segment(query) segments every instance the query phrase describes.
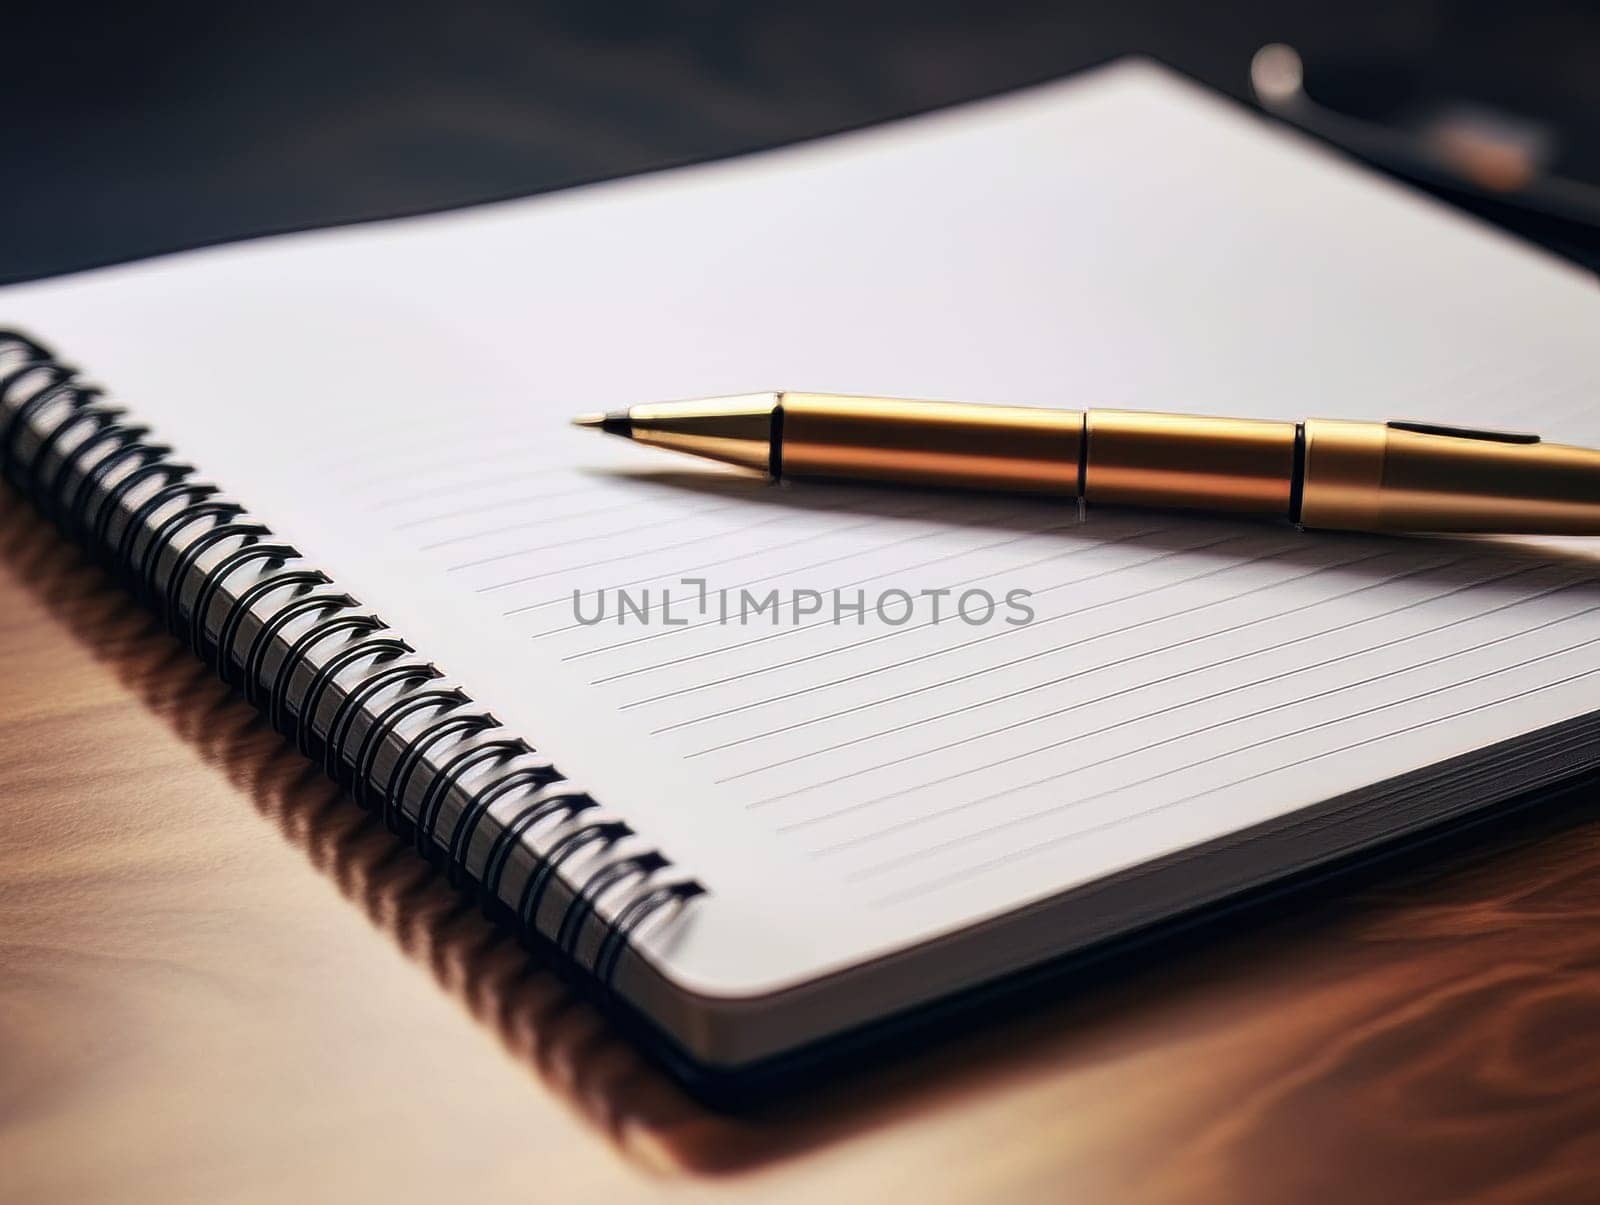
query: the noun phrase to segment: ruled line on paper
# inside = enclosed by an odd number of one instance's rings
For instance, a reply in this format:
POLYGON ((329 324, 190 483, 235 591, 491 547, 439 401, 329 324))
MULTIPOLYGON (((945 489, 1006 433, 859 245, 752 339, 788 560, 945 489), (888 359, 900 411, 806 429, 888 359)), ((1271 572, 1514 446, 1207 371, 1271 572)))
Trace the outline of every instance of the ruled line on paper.
POLYGON ((590 486, 579 486, 571 489, 552 491, 509 499, 501 499, 448 512, 432 514, 394 525, 396 531, 406 531, 430 524, 514 506, 525 505, 584 494, 590 490, 590 486))
MULTIPOLYGON (((1227 596, 1196 608, 1186 607, 1179 611, 1170 612, 1124 628, 1113 629, 1041 651, 1036 650, 1013 660, 985 666, 968 673, 886 697, 851 706, 840 711, 827 713, 804 721, 751 735, 725 745, 696 752, 686 755, 693 757, 734 747, 767 737, 785 734, 813 724, 869 709, 873 707, 969 680, 1016 665, 1035 661, 1040 657, 1110 636, 1136 629, 1149 623, 1159 622, 1184 613, 1191 613, 1196 610, 1233 601, 1237 598, 1246 596, 1257 591, 1249 591, 1233 596, 1227 596)), ((1287 549, 1277 549, 1203 573, 1174 584, 1181 584, 1219 575, 1225 572, 1254 565, 1281 555, 1287 549)), ((1113 598, 1073 613, 1072 618, 1103 607, 1147 597, 1157 591, 1145 591, 1113 598)), ((937 651, 880 668, 892 669, 928 660, 939 653, 947 650, 937 651)), ((1092 579, 1084 578, 1044 588, 1035 592, 1035 596, 1092 579)), ((815 658, 799 658, 791 661, 764 668, 777 669, 801 663, 815 658)), ((896 633, 891 632, 861 642, 857 645, 871 643, 896 633)), ((948 650, 955 651, 982 642, 981 638, 948 650)), ((1063 614, 1047 617, 1043 622, 1069 617, 1063 614)), ((899 631, 909 631, 914 629, 908 627, 899 631)), ((721 685, 721 681, 709 685, 721 685)), ((1107 574, 1095 576, 1111 576, 1107 574)))
POLYGON ((408 491, 404 494, 389 496, 375 500, 367 508, 373 512, 382 512, 420 501, 430 501, 503 485, 525 483, 539 470, 547 469, 547 465, 527 465, 515 472, 486 477, 478 477, 468 481, 449 483, 408 491))
POLYGON ((480 529, 417 546, 418 552, 428 552, 478 539, 490 538, 514 532, 546 527, 553 523, 650 507, 654 504, 648 500, 632 500, 578 511, 542 516, 492 528, 480 529))
MULTIPOLYGON (((775 578, 783 578, 791 573, 802 573, 829 565, 835 565, 867 555, 876 555, 896 547, 903 547, 909 544, 919 544, 927 539, 938 539, 950 534, 940 526, 933 526, 930 531, 922 531, 878 544, 865 552, 860 549, 806 565, 795 566, 786 570, 777 570, 767 574, 761 578, 752 578, 723 587, 726 590, 744 590, 775 578)), ((680 627, 667 627, 628 639, 592 648, 585 648, 562 658, 565 661, 577 661, 588 656, 596 656, 640 645, 651 640, 661 639, 665 635, 686 634, 715 624, 715 619, 708 618, 684 624, 680 627)), ((830 586, 830 589, 848 589, 852 586, 857 586, 863 581, 870 581, 897 573, 909 573, 916 568, 922 568, 927 565, 938 565, 954 558, 972 554, 986 545, 974 548, 969 546, 915 565, 903 565, 881 573, 876 573, 868 578, 862 578, 858 581, 844 582, 835 586, 830 586)), ((637 674, 650 671, 651 666, 643 666, 622 674, 595 680, 589 683, 593 687, 637 674)), ((986 547, 1004 546, 1023 539, 1027 539, 1027 534, 1011 539, 1006 539, 986 547)), ((790 632, 805 631, 806 627, 814 627, 814 624, 799 624, 783 631, 790 632)), ((1046 528, 1046 531, 1059 531, 1065 528, 1046 528)), ((916 517, 921 517, 927 512, 917 512, 916 517)), ((722 648, 733 648, 739 645, 726 645, 722 648)), ((747 643, 757 643, 754 639, 747 643)))
MULTIPOLYGON (((913 885, 873 900, 874 906, 886 906, 937 890, 954 882, 969 879, 1030 856, 1193 802, 1198 799, 1224 792, 1265 777, 1339 755, 1526 698, 1600 674, 1599 665, 1510 694, 1337 747, 1278 764, 1229 783, 1110 820, 1087 829, 1036 842, 1023 849, 963 867, 936 880, 913 885)), ((1523 663, 1506 667, 1406 699, 1398 700, 1332 722, 1325 726, 1408 703, 1532 664, 1600 643, 1599 637, 1523 663)))
MULTIPOLYGON (((697 572, 765 554, 767 549, 749 549, 729 556, 683 568, 662 571, 611 586, 610 588, 619 589, 657 581, 680 574, 697 572)), ((502 613, 505 618, 560 604, 571 604, 571 595, 562 595, 510 609, 502 613)), ((795 516, 781 515, 751 525, 743 530, 747 532, 754 529, 797 520, 795 516)), ((789 548, 837 533, 824 531, 814 533, 788 543, 789 548)), ((564 627, 536 634, 533 638, 572 631, 584 626, 575 622, 564 627)))
MULTIPOLYGON (((616 590, 673 577, 769 554, 773 550, 766 548, 755 548, 715 561, 664 572, 607 587, 616 590)), ((793 573, 802 572, 856 558, 864 553, 861 549, 800 566, 786 567, 758 577, 743 580, 725 588, 732 590, 740 589, 793 573)), ((820 539, 849 533, 877 526, 881 520, 871 519, 815 533, 785 543, 785 548, 792 548, 820 539)), ((570 602, 570 594, 505 613, 511 614, 563 602, 570 602)), ((553 629, 538 635, 552 635, 590 626, 576 622, 561 628, 553 629)), ((930 507, 893 516, 898 519, 919 518, 930 512, 930 507)), ((740 533, 778 521, 773 519, 742 529, 740 533)), ((665 605, 659 602, 649 606, 648 611, 653 612, 665 605)), ((562 660, 576 659, 574 654, 562 660)))
MULTIPOLYGON (((791 658, 787 661, 779 661, 761 667, 756 671, 745 674, 733 675, 724 679, 716 679, 681 688, 649 699, 643 699, 642 703, 659 703, 662 699, 677 698, 677 696, 688 695, 694 691, 703 690, 708 687, 721 687, 731 682, 741 682, 764 672, 779 671, 779 669, 787 669, 831 656, 835 653, 843 653, 875 643, 903 633, 915 632, 934 626, 933 621, 927 621, 921 624, 914 624, 887 632, 865 640, 860 640, 852 645, 844 645, 797 658, 791 658)), ((824 720, 837 719, 842 715, 847 715, 857 711, 863 711, 868 707, 877 706, 877 703, 893 703, 894 699, 909 698, 909 696, 924 690, 934 690, 950 683, 961 682, 984 673, 987 669, 983 671, 974 671, 969 674, 959 675, 953 679, 947 679, 943 682, 935 683, 929 687, 921 687, 914 691, 907 691, 902 695, 894 695, 887 699, 879 699, 873 703, 860 704, 852 707, 846 707, 845 711, 829 712, 806 722, 800 723, 757 733, 721 746, 717 746, 690 754, 686 754, 689 758, 712 752, 719 752, 726 749, 770 736, 777 736, 806 727, 812 723, 824 720)), ((1054 586, 1046 586, 1034 591, 1033 597, 1044 594, 1050 594, 1053 590, 1064 589, 1068 586, 1074 586, 1080 581, 1088 581, 1099 576, 1111 576, 1108 574, 1091 574, 1090 578, 1074 579, 1074 581, 1060 582, 1054 586)), ((883 669, 894 669, 911 664, 916 664, 920 661, 924 661, 934 655, 926 655, 921 658, 910 658, 890 666, 883 667, 883 669)), ((1042 656, 1038 653, 1030 653, 1024 658, 1019 658, 1002 664, 1002 666, 1011 666, 1042 656)), ((1103 605, 1112 605, 1112 603, 1123 602, 1129 598, 1141 598, 1147 596, 1143 594, 1136 595, 1125 595, 1121 598, 1111 598, 1103 605)), ((982 581, 998 574, 991 573, 977 578, 971 578, 967 581, 957 582, 957 586, 964 586, 974 581, 982 581)), ((1259 557, 1253 557, 1248 564, 1264 560, 1278 553, 1272 554, 1263 554, 1259 557)), ((1046 557, 1045 560, 1059 560, 1072 554, 1072 552, 1064 552, 1064 554, 1057 554, 1052 557, 1046 557)), ((1047 623, 1052 619, 1064 618, 1064 616, 1048 616, 1043 623, 1047 623)), ((748 706, 760 706, 767 701, 763 700, 748 706)), ((824 683, 821 688, 825 688, 839 683, 824 683)), ((1170 616, 1158 616, 1158 618, 1170 618, 1170 616)), ((979 643, 977 639, 967 643, 979 643)), ((1237 568, 1237 566, 1226 566, 1226 568, 1237 568)), ((1114 629, 1114 631, 1123 631, 1123 629, 1114 629)), ((626 706, 635 706, 635 704, 626 704, 626 706)), ((1220 574, 1222 569, 1215 572, 1220 574)), ((957 651, 953 647, 951 651, 957 651)))
MULTIPOLYGON (((1185 699, 1179 702, 1093 729, 1077 732, 1068 737, 1016 753, 1006 758, 971 767, 955 775, 911 785, 825 814, 821 814, 784 826, 784 831, 791 831, 834 819, 854 811, 858 811, 909 795, 933 785, 984 772, 1039 753, 1056 751, 1083 740, 1106 734, 1120 727, 1158 718, 1198 704, 1211 702, 1264 685, 1282 681, 1342 662, 1348 658, 1342 655, 1265 676, 1209 693, 1185 699)), ((1356 656, 1389 648, 1446 631, 1460 623, 1480 619, 1571 588, 1580 583, 1570 583, 1475 613, 1462 619, 1365 647, 1356 656)), ((1040 720, 1056 718, 1084 706, 1102 702, 1153 685, 1161 685, 1169 679, 1160 679, 1103 696, 970 738, 974 740, 1012 730, 1040 720)), ((1435 662, 1421 662, 1398 670, 1325 691, 1306 694, 1298 699, 1302 704, 1324 698, 1430 664, 1435 662)), ((1268 713, 1275 708, 1267 708, 1256 712, 1231 717, 1207 728, 1185 730, 1165 739, 1142 747, 1138 752, 1146 752, 1202 732, 1268 713)), ((1002 797, 1009 792, 1001 792, 964 802, 941 811, 920 817, 918 823, 958 812, 1002 797)), ((902 829, 903 825, 892 825, 846 842, 812 852, 828 853, 902 829)), ((1075 766, 1072 771, 1095 768, 1102 764, 1109 764, 1117 758, 1107 758, 1102 761, 1075 766)), ((1231 664, 1243 658, 1231 658, 1199 668, 1203 671, 1231 664)), ((1408 608, 1398 608, 1370 618, 1383 620, 1408 608)), ((1426 603, 1440 601, 1445 595, 1436 595, 1420 601, 1426 603)), ((1054 779, 1044 779, 1018 789, 1029 789, 1054 779)), ((868 767, 862 774, 880 767, 868 767)), ((1494 641, 1480 647, 1491 647, 1494 641)))
MULTIPOLYGON (((909 863, 972 840, 1082 807, 1123 791, 1132 790, 1234 756, 1443 693, 1600 643, 1600 636, 1589 637, 1532 658, 1334 717, 1240 746, 1216 752, 1174 768, 989 825, 948 840, 849 873, 852 879, 872 876, 898 865, 909 863)), ((1017 787, 968 801, 946 813, 929 813, 919 818, 919 824, 1043 785, 1161 747, 1263 716, 1277 709, 1276 705, 1232 716, 1208 725, 1186 730, 1135 750, 1076 765, 1017 787)), ((1300 698, 1300 705, 1394 678, 1516 640, 1600 611, 1600 602, 1563 616, 1506 634, 1484 643, 1399 667, 1300 698)), ((1452 623, 1427 634, 1448 629, 1452 623)))
POLYGON ((600 532, 588 532, 566 539, 504 552, 445 567, 445 573, 453 573, 530 555, 552 551, 564 547, 652 530, 662 527, 681 523, 688 519, 740 509, 736 503, 722 503, 694 510, 673 514, 651 522, 600 532))
MULTIPOLYGON (((731 652, 737 652, 784 637, 820 628, 826 621, 818 620, 781 629, 746 641, 719 645, 710 649, 661 662, 654 662, 593 680, 590 684, 597 686, 731 652)), ((839 590, 849 589, 901 573, 910 572, 963 557, 1007 547, 1032 539, 1070 529, 1070 525, 1058 525, 994 542, 960 550, 956 552, 838 584, 831 588, 839 590)), ((1021 566, 1014 566, 949 583, 949 590, 997 576, 1001 572, 1016 572, 1061 558, 1071 552, 1057 552, 1021 566)), ((934 532, 918 538, 929 538, 940 533, 934 532)))
MULTIPOLYGON (((637 548, 624 553, 574 566, 562 566, 483 586, 477 587, 475 593, 482 594, 491 593, 555 576, 597 568, 636 559, 641 555, 637 548)), ((705 534, 651 549, 651 553, 672 551, 705 543, 711 540, 731 538, 749 530, 752 525, 746 525, 731 531, 719 531, 705 534)))
MULTIPOLYGON (((775 515, 731 530, 707 533, 673 544, 633 550, 618 556, 573 566, 560 566, 538 573, 477 588, 477 593, 488 593, 563 574, 577 572, 706 542, 712 539, 731 539, 797 516, 775 515)), ((881 517, 814 532, 800 540, 787 542, 786 547, 794 547, 800 543, 871 527, 883 522, 881 517)), ((509 610, 503 614, 509 615, 555 603, 570 601, 570 594, 509 610)), ((759 556, 772 550, 767 548, 754 548, 741 553, 737 557, 759 556)), ((617 589, 642 582, 658 580, 662 575, 654 574, 636 581, 608 588, 617 589)), ((896 514, 894 518, 909 517, 933 509, 930 504, 921 511, 896 514)), ((667 576, 695 571, 681 568, 662 572, 667 576)))
POLYGON ((327 462, 321 467, 348 489, 361 492, 424 475, 433 475, 445 468, 455 469, 529 457, 547 449, 550 439, 542 437, 519 441, 505 441, 480 432, 462 433, 459 428, 447 428, 442 435, 438 435, 425 447, 406 445, 363 446, 360 456, 327 462), (378 473, 354 474, 348 470, 357 465, 371 466, 375 460, 383 466, 378 473))
MULTIPOLYGON (((935 649, 906 659, 766 698, 760 701, 760 705, 787 700, 860 680, 951 653, 965 650, 988 641, 1023 631, 1033 631, 1047 623, 1078 617, 1092 610, 1138 599, 1153 591, 1140 590, 1106 600, 1091 607, 1050 616, 1023 627, 1006 628, 968 641, 935 649)), ((1187 553, 1206 550, 1227 542, 1230 537, 1184 547, 1036 590, 1035 595, 1103 579, 1121 573, 1177 558, 1187 553)), ((749 709, 746 705, 683 720, 652 731, 653 735, 717 719, 749 709)), ((856 648, 890 638, 909 629, 895 629, 844 648, 856 648)), ((695 758, 730 746, 720 745, 699 750, 686 756, 695 758)), ((1206 571, 1193 577, 1209 576, 1232 565, 1206 571)), ((1154 589, 1163 589, 1178 583, 1168 582, 1154 589)), ((619 709, 626 710, 630 705, 625 704, 619 709)))
MULTIPOLYGON (((1104 670, 1122 668, 1146 657, 1157 656, 1197 643, 1238 632, 1380 588, 1455 561, 1394 574, 1390 577, 1278 612, 1206 632, 1164 646, 1087 667, 1002 695, 992 696, 890 728, 878 730, 828 746, 820 746, 804 754, 759 766, 716 781, 729 782, 891 735, 1065 683, 1104 670)), ((1097 702, 1101 702, 1146 686, 1174 681, 1254 655, 1263 655, 1267 650, 1258 648, 1124 689, 996 729, 945 743, 941 748, 954 747, 1097 702)), ((889 702, 943 688, 1101 639, 1102 633, 1005 663, 988 666, 877 702, 889 702)), ((1201 605, 1206 608, 1225 605, 1287 585, 1297 584, 1322 573, 1379 558, 1380 553, 1321 567, 1275 582, 1268 583, 1201 605)), ((1273 646, 1271 651, 1278 652, 1304 641, 1354 627, 1406 608, 1398 608, 1394 611, 1345 622, 1273 646)), ((764 806, 840 780, 830 779, 751 802, 750 807, 764 806)), ((1153 623, 1170 621, 1178 612, 1171 612, 1106 632, 1104 636, 1122 635, 1153 623)), ((923 754, 914 754, 853 771, 851 776, 902 763, 923 754)), ((835 718, 842 713, 831 713, 824 718, 835 718)))

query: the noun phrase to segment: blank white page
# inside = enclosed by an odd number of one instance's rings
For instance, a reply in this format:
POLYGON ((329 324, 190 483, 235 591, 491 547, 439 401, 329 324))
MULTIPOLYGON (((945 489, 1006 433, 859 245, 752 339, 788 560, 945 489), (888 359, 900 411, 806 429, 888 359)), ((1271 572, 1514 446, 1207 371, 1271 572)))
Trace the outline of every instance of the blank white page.
POLYGON ((1086 516, 1055 502, 817 486, 774 488, 564 425, 570 413, 645 400, 783 388, 1064 406, 1109 405, 1276 417, 1400 417, 1540 429, 1548 438, 1600 442, 1600 294, 1586 275, 1377 178, 1147 64, 1131 64, 991 102, 770 154, 474 211, 204 251, 7 291, 3 317, 36 331, 109 383, 170 440, 345 581, 493 709, 704 880, 711 893, 661 958, 686 986, 729 994, 771 990, 957 929, 1121 869, 1591 709, 1600 677, 1600 591, 1587 545, 1303 535, 1283 526, 1106 510, 1086 516), (1030 591, 1031 624, 864 620, 718 623, 717 591, 965 591, 1030 591), (652 591, 652 623, 578 622, 572 592, 652 591), (705 581, 708 611, 687 606, 685 578, 705 581))

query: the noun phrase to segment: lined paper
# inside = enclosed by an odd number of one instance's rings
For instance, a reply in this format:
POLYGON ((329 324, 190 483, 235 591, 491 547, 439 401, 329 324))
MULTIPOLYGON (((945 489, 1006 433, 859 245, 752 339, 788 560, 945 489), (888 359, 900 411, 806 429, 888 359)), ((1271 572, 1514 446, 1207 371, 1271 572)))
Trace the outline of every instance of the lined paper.
POLYGON ((1306 535, 1282 526, 1107 509, 1080 516, 1072 503, 814 485, 777 488, 565 426, 568 414, 640 400, 788 387, 1016 403, 1138 406, 1265 417, 1413 418, 1528 429, 1573 442, 1600 442, 1600 295, 1589 278, 1335 161, 1146 66, 775 155, 451 216, 213 251, 9 292, 10 312, 104 374, 173 441, 376 606, 409 637, 713 887, 672 958, 685 978, 715 990, 768 990, 872 957, 1589 710, 1600 682, 1600 564, 1584 543, 1306 535), (692 605, 686 577, 730 592, 1025 592, 1031 623, 804 615, 732 625, 692 605), (623 590, 642 608, 631 622, 585 623, 573 601, 623 590))
POLYGON ((1116 510, 1081 518, 1069 503, 804 485, 780 488, 734 476, 650 473, 656 454, 604 447, 576 449, 581 468, 552 466, 548 492, 530 502, 523 479, 434 487, 421 477, 402 506, 375 504, 431 571, 492 606, 502 623, 582 679, 586 693, 645 733, 647 744, 723 789, 822 873, 885 908, 923 899, 1029 860, 1093 846, 1125 826, 1243 789, 1263 776, 1337 759, 1410 735, 1426 750, 1433 730, 1459 716, 1516 704, 1527 692, 1600 672, 1600 566, 1584 551, 1545 552, 1504 542, 1302 534, 1281 526, 1116 510), (662 619, 661 591, 702 573, 717 589, 907 590, 1027 589, 1034 618, 1028 625, 966 624, 948 613, 891 625, 872 612, 836 624, 832 613, 728 627, 680 588, 678 624, 579 621, 571 593, 630 588, 662 619))

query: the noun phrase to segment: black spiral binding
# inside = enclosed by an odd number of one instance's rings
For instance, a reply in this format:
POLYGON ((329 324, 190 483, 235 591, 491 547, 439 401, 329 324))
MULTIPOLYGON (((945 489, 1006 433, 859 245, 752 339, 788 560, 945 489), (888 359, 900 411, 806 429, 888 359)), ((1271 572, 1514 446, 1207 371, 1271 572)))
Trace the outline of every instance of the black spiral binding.
POLYGON ((0 474, 157 612, 167 627, 365 806, 444 865, 453 884, 479 889, 488 912, 513 919, 527 939, 547 935, 569 964, 586 970, 589 981, 609 991, 629 940, 650 917, 673 911, 705 890, 698 882, 673 873, 671 859, 643 845, 629 824, 596 815, 599 806, 532 747, 507 731, 385 624, 246 512, 159 443, 46 348, 19 333, 0 329, 0 474), (496 804, 521 794, 521 806, 501 824, 476 875, 468 865, 477 835, 496 804), (505 877, 518 851, 532 855, 532 865, 514 901, 504 897, 505 877), (378 780, 381 751, 407 725, 413 726, 396 761, 378 780), (583 961, 579 950, 598 915, 600 937, 593 958, 583 961), (556 916, 543 916, 558 881, 569 896, 556 916), (445 834, 439 829, 452 793, 463 799, 445 834), (243 649, 240 644, 251 619, 256 629, 243 649), (533 840, 537 832, 552 838, 541 849, 533 840), (351 743, 363 718, 367 726, 352 750, 351 743), (413 815, 407 804, 420 791, 413 815), (615 906, 608 922, 600 909, 615 906))

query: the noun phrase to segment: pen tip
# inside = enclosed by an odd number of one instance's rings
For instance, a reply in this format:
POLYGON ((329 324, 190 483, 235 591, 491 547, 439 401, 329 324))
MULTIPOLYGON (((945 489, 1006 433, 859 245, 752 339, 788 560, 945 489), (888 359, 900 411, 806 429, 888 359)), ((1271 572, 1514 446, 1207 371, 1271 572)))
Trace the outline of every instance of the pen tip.
POLYGON ((584 413, 576 416, 571 420, 574 426, 599 430, 606 433, 630 438, 632 434, 631 412, 627 410, 584 413))

